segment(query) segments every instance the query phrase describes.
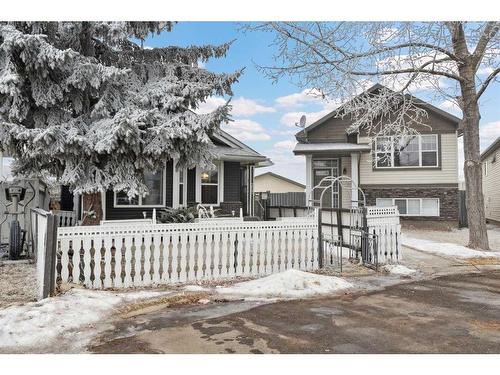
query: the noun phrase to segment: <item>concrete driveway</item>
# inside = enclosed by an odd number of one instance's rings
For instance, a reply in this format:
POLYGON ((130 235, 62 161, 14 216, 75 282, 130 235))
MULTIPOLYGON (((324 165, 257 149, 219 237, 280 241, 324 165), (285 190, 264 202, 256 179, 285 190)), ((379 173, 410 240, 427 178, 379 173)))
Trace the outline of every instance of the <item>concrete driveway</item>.
POLYGON ((103 334, 87 349, 92 352, 107 353, 500 353, 500 271, 449 275, 429 280, 424 280, 390 286, 382 290, 326 298, 286 301, 269 304, 247 302, 215 303, 161 310, 127 318, 117 318, 113 323, 115 328, 103 334))

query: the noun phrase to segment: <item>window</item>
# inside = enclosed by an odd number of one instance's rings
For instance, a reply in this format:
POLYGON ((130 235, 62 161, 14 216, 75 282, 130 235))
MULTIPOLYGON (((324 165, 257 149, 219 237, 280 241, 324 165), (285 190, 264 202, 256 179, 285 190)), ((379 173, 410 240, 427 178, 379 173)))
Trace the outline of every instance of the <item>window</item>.
POLYGON ((395 144, 394 155, 394 166, 398 167, 419 166, 419 141, 418 137, 413 137, 411 138, 406 138, 399 140, 399 144, 395 144))
POLYGON ((408 168, 429 167, 438 167, 438 139, 436 134, 430 135, 421 135, 396 139, 391 136, 377 137, 375 148, 376 168, 400 168, 404 167, 408 168))
POLYGON ((148 188, 149 194, 143 197, 141 196, 137 196, 129 198, 126 192, 115 192, 115 207, 119 207, 123 206, 127 207, 131 206, 142 207, 148 207, 165 206, 164 172, 160 171, 155 173, 145 173, 144 178, 144 183, 148 188))
POLYGON ((420 135, 421 141, 421 151, 422 149, 421 156, 422 154, 421 162, 422 166, 438 166, 437 153, 437 135, 420 135))
MULTIPOLYGON (((319 160, 315 159, 312 163, 313 169, 313 186, 317 186, 326 177, 330 176, 337 177, 339 174, 339 159, 329 159, 319 160)), ((339 207, 339 185, 337 180, 332 187, 328 189, 323 196, 321 203, 323 207, 330 207, 334 208, 339 207)), ((314 189, 314 199, 319 206, 323 189, 314 189)), ((324 181, 323 186, 329 185, 324 181)))
POLYGON ((483 164, 483 170, 484 176, 487 176, 488 174, 488 162, 485 160, 483 164))
POLYGON ((11 181, 15 178, 13 176, 11 167, 14 159, 12 157, 8 157, 6 153, 3 154, 3 158, 1 152, 0 154, 0 164, 1 162, 0 169, 0 181, 11 181))
POLYGON ((202 171, 200 175, 201 177, 201 204, 218 204, 218 188, 219 174, 217 169, 214 170, 202 171))
POLYGON ((380 207, 388 207, 393 206, 393 200, 390 198, 377 198, 376 205, 380 207))
POLYGON ((392 167, 392 145, 393 145, 391 137, 378 137, 376 141, 376 155, 377 167, 392 167))
POLYGON ((423 199, 422 202, 422 215, 425 216, 439 216, 439 199, 423 199))
POLYGON ((376 205, 380 207, 397 206, 399 212, 401 216, 439 216, 439 198, 376 198, 376 205))
POLYGON ((406 215, 407 213, 407 203, 406 199, 395 199, 394 202, 394 206, 395 204, 398 208, 399 213, 402 215, 406 215))

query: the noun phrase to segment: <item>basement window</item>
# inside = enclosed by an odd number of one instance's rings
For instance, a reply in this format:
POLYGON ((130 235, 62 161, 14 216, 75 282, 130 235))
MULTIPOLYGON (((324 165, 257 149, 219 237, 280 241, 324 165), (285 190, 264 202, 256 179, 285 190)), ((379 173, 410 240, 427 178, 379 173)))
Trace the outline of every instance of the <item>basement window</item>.
POLYGON ((440 214, 440 203, 438 198, 376 198, 376 206, 382 207, 397 206, 399 212, 401 216, 427 216, 438 217, 440 214))

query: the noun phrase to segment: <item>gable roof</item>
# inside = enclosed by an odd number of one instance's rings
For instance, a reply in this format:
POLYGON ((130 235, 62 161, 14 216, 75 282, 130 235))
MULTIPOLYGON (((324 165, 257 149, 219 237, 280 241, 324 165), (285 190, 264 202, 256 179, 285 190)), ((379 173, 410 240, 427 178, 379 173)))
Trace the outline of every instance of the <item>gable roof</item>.
MULTIPOLYGON (((414 96, 413 97, 414 101, 418 104, 430 111, 447 119, 454 123, 458 127, 461 120, 457 117, 437 107, 414 96)), ((307 131, 308 132, 332 118, 337 117, 338 111, 342 110, 345 105, 345 103, 338 108, 334 110, 328 114, 317 120, 297 133, 295 134, 296 138, 301 138, 307 135, 307 131)), ((362 93, 356 96, 356 98, 362 95, 369 93, 374 93, 382 89, 386 89, 390 91, 394 91, 381 84, 377 83, 362 93)), ((404 94, 409 97, 412 95, 404 94)))
POLYGON ((266 176, 266 175, 271 176, 284 181, 295 185, 301 188, 305 188, 307 187, 303 184, 293 180, 285 177, 281 175, 271 172, 265 172, 265 173, 255 176, 254 179, 255 179, 259 177, 266 176))
POLYGON ((221 129, 219 129, 213 133, 212 138, 220 144, 214 144, 215 148, 215 151, 222 160, 237 160, 261 163, 261 166, 268 166, 273 165, 270 159, 251 148, 221 129))
POLYGON ((491 145, 486 148, 486 150, 481 153, 481 161, 482 161, 487 157, 494 152, 499 148, 500 148, 500 137, 498 137, 491 145))

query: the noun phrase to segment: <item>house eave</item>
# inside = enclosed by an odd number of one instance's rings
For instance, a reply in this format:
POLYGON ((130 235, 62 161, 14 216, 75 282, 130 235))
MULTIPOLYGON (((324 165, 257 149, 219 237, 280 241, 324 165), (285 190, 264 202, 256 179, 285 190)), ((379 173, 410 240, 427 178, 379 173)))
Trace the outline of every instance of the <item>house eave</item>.
POLYGON ((341 143, 298 143, 295 147, 293 151, 295 155, 304 155, 316 153, 335 152, 367 152, 371 150, 371 146, 367 144, 341 143))
POLYGON ((496 151, 499 147, 500 149, 500 137, 498 137, 491 145, 487 147, 485 151, 482 152, 480 157, 482 161, 492 153, 496 151))

